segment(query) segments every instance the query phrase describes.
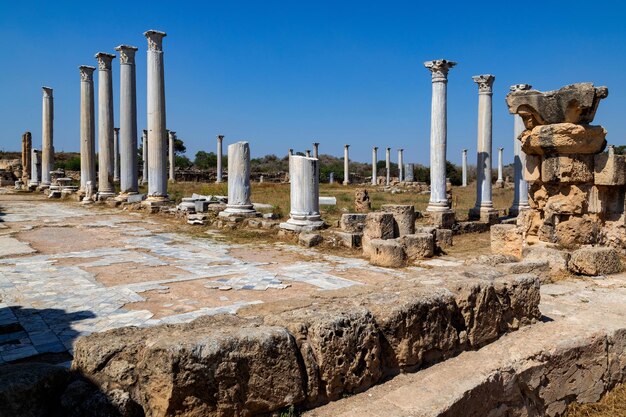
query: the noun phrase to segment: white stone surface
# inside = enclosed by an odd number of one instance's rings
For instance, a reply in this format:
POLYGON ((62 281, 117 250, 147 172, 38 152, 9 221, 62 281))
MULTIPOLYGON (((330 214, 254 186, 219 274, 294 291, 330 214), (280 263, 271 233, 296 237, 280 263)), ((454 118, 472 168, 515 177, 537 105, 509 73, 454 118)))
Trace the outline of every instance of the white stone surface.
MULTIPOLYGON (((135 54, 138 48, 133 46, 125 45, 121 45, 115 48, 119 52, 120 66, 120 117, 119 144, 120 162, 119 166, 120 172, 120 194, 128 194, 138 192, 137 126, 136 81, 136 75, 135 54)), ((147 148, 144 142, 144 162, 146 159, 146 154, 147 148)), ((144 179, 147 173, 144 172, 144 179)))
POLYGON ((295 155, 290 157, 289 163, 290 181, 290 218, 285 222, 280 224, 280 227, 289 230, 299 231, 306 230, 306 231, 319 229, 325 224, 321 219, 319 207, 319 182, 317 173, 319 160, 315 158, 310 158, 295 155))
POLYGON ((95 122, 93 72, 96 67, 88 66, 79 66, 81 82, 80 83, 80 156, 81 162, 80 189, 84 192, 86 181, 96 182, 95 155, 95 122))
POLYGON ((113 170, 114 166, 113 157, 114 124, 113 103, 112 68, 112 60, 116 55, 101 52, 95 55, 98 62, 98 196, 104 198, 112 196, 116 193, 113 182, 113 170))
POLYGON ((40 186, 46 188, 51 185, 51 176, 50 172, 53 170, 54 158, 53 133, 54 114, 53 95, 53 89, 48 87, 42 87, 43 92, 42 107, 42 141, 41 164, 41 177, 40 186))
POLYGON ((223 135, 218 135, 217 138, 217 174, 216 183, 220 183, 223 181, 222 176, 223 167, 222 166, 222 160, 223 150, 222 148, 223 144, 222 144, 224 137, 223 135))
POLYGON ((347 185, 350 183, 349 174, 349 146, 351 146, 347 144, 345 145, 344 146, 344 178, 343 185, 347 185))
POLYGON ((371 180, 372 185, 377 185, 377 155, 378 147, 373 147, 372 152, 372 182, 371 180))
POLYGON ((390 184, 390 156, 391 148, 387 147, 386 150, 386 160, 385 158, 386 166, 386 185, 389 186, 390 184))
POLYGON ((462 152, 462 186, 465 187, 467 186, 467 149, 463 149, 462 152))
POLYGON ((176 137, 176 132, 172 131, 168 131, 169 147, 168 151, 169 167, 169 181, 173 182, 175 179, 174 171, 175 165, 175 157, 174 144, 176 137))
POLYGON ((238 142, 228 146, 228 201, 227 208, 218 215, 223 217, 238 216, 245 216, 243 217, 255 216, 258 214, 251 203, 250 196, 251 192, 250 187, 250 148, 248 142, 238 142))
POLYGON ((399 181, 404 181, 404 172, 403 153, 403 149, 399 148, 401 149, 398 149, 398 171, 399 181))
POLYGON ((477 83, 479 90, 478 117, 477 148, 477 195, 474 211, 488 211, 493 209, 491 176, 492 170, 492 88, 495 77, 489 74, 474 76, 473 80, 477 83))

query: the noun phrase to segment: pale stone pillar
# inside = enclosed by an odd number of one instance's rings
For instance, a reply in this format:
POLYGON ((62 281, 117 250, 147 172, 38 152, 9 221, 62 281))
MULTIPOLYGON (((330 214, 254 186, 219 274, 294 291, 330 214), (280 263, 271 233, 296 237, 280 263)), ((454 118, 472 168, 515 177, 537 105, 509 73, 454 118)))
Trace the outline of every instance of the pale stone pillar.
POLYGON ((217 172, 216 183, 220 183, 223 181, 222 176, 222 170, 223 172, 222 163, 222 157, 223 155, 222 144, 224 137, 224 135, 218 135, 217 138, 217 172))
POLYGON ((462 152, 462 186, 465 187, 467 186, 467 149, 463 149, 462 152))
POLYGON ((404 176, 403 167, 404 169, 403 160, 403 149, 398 149, 398 172, 399 180, 400 182, 404 181, 404 176))
POLYGON ((321 219, 319 208, 319 195, 318 166, 319 160, 315 158, 311 158, 295 155, 290 158, 289 167, 291 181, 290 190, 290 219, 280 224, 280 228, 299 232, 316 230, 324 226, 324 222, 321 219))
POLYGON ((313 142, 313 157, 319 159, 319 143, 315 142, 314 144, 313 142))
MULTIPOLYGON (((516 216, 522 211, 530 208, 528 198, 528 183, 524 180, 522 172, 523 167, 526 161, 526 154, 522 151, 519 137, 525 129, 524 123, 519 115, 515 114, 514 116, 514 196, 512 205, 509 211, 510 215, 516 216)), ((532 86, 528 84, 518 84, 510 87, 510 91, 520 91, 532 89, 532 86)))
POLYGON ((95 141, 95 120, 94 95, 93 74, 95 67, 83 65, 79 67, 81 81, 80 86, 80 157, 81 161, 80 190, 84 192, 87 182, 90 181, 94 184, 96 180, 95 141))
POLYGON ((22 181, 27 188, 29 184, 29 180, 31 176, 32 152, 32 137, 31 132, 25 132, 22 136, 22 181))
POLYGON ((477 195, 475 207, 470 210, 470 218, 485 221, 493 222, 498 213, 493 210, 491 177, 492 169, 492 89, 495 78, 492 74, 473 76, 474 83, 476 82, 479 90, 477 148, 477 195))
POLYGON ((350 183, 349 176, 349 146, 351 146, 347 144, 345 145, 344 146, 344 178, 343 185, 347 185, 350 183))
POLYGON ((373 147, 372 152, 372 185, 377 185, 377 153, 378 147, 373 147))
POLYGON ((98 199, 105 199, 115 194, 115 189, 113 183, 113 151, 114 129, 113 99, 112 84, 112 77, 111 64, 116 55, 101 52, 95 55, 98 62, 98 168, 98 199))
POLYGON ((113 151, 114 161, 114 175, 113 180, 116 184, 120 182, 120 164, 119 141, 119 134, 120 128, 114 128, 114 140, 113 145, 114 153, 113 151))
POLYGON ((174 144, 176 137, 176 132, 172 131, 168 131, 169 143, 169 149, 168 153, 169 159, 169 181, 174 183, 175 179, 175 174, 174 170, 175 166, 175 159, 174 144))
POLYGON ((29 187, 36 187, 39 185, 41 177, 41 152, 36 149, 32 149, 31 160, 31 167, 30 180, 28 184, 29 187))
POLYGON ((389 148, 386 148, 386 185, 389 186, 390 184, 390 154, 391 148, 387 147, 389 148))
POLYGON ((329 184, 334 184, 334 172, 330 172, 329 175, 329 184))
MULTIPOLYGON (((137 138, 137 116, 136 93, 136 75, 135 54, 138 49, 137 47, 126 45, 121 45, 115 48, 119 52, 120 66, 120 120, 119 141, 120 162, 119 166, 120 172, 120 197, 123 199, 125 195, 138 193, 137 138)), ((143 178, 147 178, 147 150, 146 143, 143 141, 143 153, 144 165, 143 178)))
POLYGON ((222 217, 254 217, 258 216, 258 212, 254 209, 250 199, 250 150, 248 142, 237 142, 228 146, 228 201, 227 208, 218 215, 222 217))
POLYGON ((311 152, 310 150, 306 150, 305 153, 306 157, 310 157, 309 158, 311 157, 311 152))
POLYGON ((504 185, 503 172, 503 148, 501 147, 499 148, 498 149, 498 177, 496 182, 496 186, 501 189, 504 185))
POLYGON ((288 156, 293 156, 293 149, 290 148, 288 151, 288 156))
POLYGON ((42 141, 41 164, 41 175, 40 188, 48 188, 51 184, 51 172, 53 168, 54 158, 53 133, 54 108, 53 103, 53 89, 48 87, 42 87, 43 92, 42 113, 42 141))
POLYGON ((148 140, 147 131, 145 128, 142 132, 142 157, 143 161, 142 168, 142 185, 147 184, 148 180, 148 140))
POLYGON ((166 117, 163 52, 162 47, 162 40, 166 33, 154 30, 150 30, 144 33, 147 39, 148 46, 147 57, 147 104, 148 126, 148 187, 147 204, 166 201, 168 197, 167 192, 166 151, 166 117))
POLYGON ((404 167, 405 179, 406 182, 412 182, 415 180, 414 177, 414 164, 410 163, 406 163, 404 167))
POLYGON ((430 135, 430 169, 431 185, 430 200, 426 211, 433 212, 447 212, 451 209, 448 204, 446 188, 446 162, 447 140, 447 78, 449 69, 455 66, 457 62, 442 60, 425 61, 424 65, 432 74, 431 130, 430 135))

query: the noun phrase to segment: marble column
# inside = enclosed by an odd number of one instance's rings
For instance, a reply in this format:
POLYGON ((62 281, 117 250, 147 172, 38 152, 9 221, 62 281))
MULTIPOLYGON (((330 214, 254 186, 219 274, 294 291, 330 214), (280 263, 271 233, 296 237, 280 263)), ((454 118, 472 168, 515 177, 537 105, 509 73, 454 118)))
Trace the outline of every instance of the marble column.
POLYGON ((114 175, 113 179, 114 183, 120 183, 120 162, 119 139, 119 134, 120 128, 114 128, 114 140, 113 145, 114 153, 113 151, 114 167, 114 175))
MULTIPOLYGON (((120 66, 120 120, 119 141, 120 162, 119 166, 120 172, 120 198, 124 199, 127 194, 136 194, 138 191, 137 140, 137 116, 136 93, 136 75, 135 54, 138 49, 137 47, 126 45, 121 45, 115 48, 119 52, 120 66)), ((144 141, 143 150, 144 167, 143 178, 145 179, 147 174, 146 157, 147 148, 144 141)))
POLYGON ((250 148, 248 142, 237 142, 228 146, 228 203, 226 209, 218 214, 221 217, 255 217, 260 214, 254 209, 250 199, 250 148))
POLYGON ((503 170, 503 148, 501 147, 499 148, 498 149, 498 177, 496 183, 496 187, 500 188, 504 187, 503 170))
POLYGON ((293 149, 290 148, 288 151, 288 156, 293 156, 293 149))
POLYGON ((145 128, 142 132, 142 157, 143 161, 142 166, 142 185, 148 184, 148 140, 147 131, 145 128))
POLYGON ((111 64, 116 55, 101 52, 95 55, 98 62, 98 199, 105 199, 115 195, 115 189, 113 183, 113 151, 114 129, 113 96, 111 64))
POLYGON ((329 175, 329 184, 334 184, 334 172, 330 172, 329 175))
POLYGON ((462 152, 462 187, 466 187, 467 185, 467 149, 463 149, 462 152))
POLYGON ((345 145, 344 146, 344 178, 343 185, 347 185, 350 183, 349 174, 349 146, 351 146, 347 144, 345 145))
MULTIPOLYGON (((526 161, 526 154, 522 151, 519 137, 525 129, 524 123, 519 115, 515 114, 514 116, 514 196, 512 205, 508 213, 513 216, 517 216, 521 211, 529 209, 528 190, 528 183, 524 180, 522 172, 523 167, 526 161)), ((510 91, 520 91, 533 89, 530 84, 518 84, 510 87, 510 91)))
POLYGON ((306 150, 305 153, 306 157, 310 158, 311 156, 311 152, 310 150, 306 150))
POLYGON ((414 182, 414 164, 410 163, 406 163, 404 167, 405 181, 408 182, 414 182))
POLYGON ((21 179, 25 186, 29 186, 29 181, 31 174, 32 152, 32 137, 31 132, 25 132, 22 136, 22 177, 21 179))
POLYGON ((313 157, 319 159, 319 143, 315 142, 314 144, 313 142, 313 157))
POLYGON ((175 179, 175 152, 174 145, 176 137, 176 132, 172 131, 168 131, 169 143, 168 158, 169 156, 169 181, 174 183, 175 179))
POLYGON ((29 187, 36 187, 39 185, 41 177, 41 152, 36 149, 32 149, 31 160, 31 167, 30 180, 28 184, 29 187))
POLYGON ((80 85, 80 163, 81 170, 80 181, 80 191, 85 192, 86 183, 90 181, 95 185, 96 177, 95 144, 95 119, 94 94, 93 73, 96 67, 88 66, 80 66, 79 69, 81 82, 80 85))
POLYGON ((324 222, 321 219, 319 207, 319 195, 318 166, 319 160, 315 158, 310 158, 296 155, 291 157, 289 163, 289 168, 291 181, 290 190, 290 217, 287 221, 280 224, 281 228, 298 232, 316 230, 324 226, 324 222))
POLYGON ((492 89, 495 78, 493 75, 486 74, 472 77, 478 86, 479 95, 478 112, 477 153, 477 183, 476 188, 477 194, 475 207, 470 210, 470 219, 479 219, 482 221, 495 222, 498 212, 493 210, 491 177, 492 169, 492 89))
POLYGON ((430 171, 431 185, 430 200, 426 211, 433 212, 449 212, 450 208, 448 203, 446 187, 446 163, 447 141, 447 85, 449 69, 453 68, 457 62, 442 60, 425 61, 425 67, 431 72, 432 78, 431 128, 430 137, 430 171))
POLYGON ((403 166, 404 168, 403 159, 403 149, 398 149, 398 172, 399 180, 400 182, 404 181, 404 177, 403 166))
POLYGON ((223 172, 222 162, 223 150, 222 150, 224 135, 218 135, 217 138, 217 172, 216 183, 221 183, 223 180, 223 172))
POLYGON ((377 184, 377 153, 378 147, 373 147, 372 152, 372 185, 376 186, 377 184))
POLYGON ((54 110, 53 101, 53 89, 48 87, 42 87, 43 92, 42 113, 42 141, 41 164, 41 175, 40 188, 49 188, 51 184, 51 172, 53 168, 54 160, 53 131, 54 110))
POLYGON ((148 150, 148 192, 146 204, 150 204, 167 201, 168 197, 167 193, 166 148, 166 114, 164 72, 164 60, 162 46, 162 40, 166 33, 153 30, 144 32, 148 44, 147 59, 147 82, 148 150))
POLYGON ((390 184, 390 156, 391 148, 387 147, 389 148, 386 148, 386 185, 389 186, 390 184))

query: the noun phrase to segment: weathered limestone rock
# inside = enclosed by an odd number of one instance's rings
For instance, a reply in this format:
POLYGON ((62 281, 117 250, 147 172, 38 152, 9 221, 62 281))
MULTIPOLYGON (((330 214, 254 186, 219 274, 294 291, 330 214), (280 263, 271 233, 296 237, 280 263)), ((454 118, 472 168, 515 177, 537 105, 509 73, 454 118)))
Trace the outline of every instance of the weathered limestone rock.
POLYGON ((453 246, 453 233, 451 229, 445 229, 437 228, 435 231, 435 241, 436 245, 439 250, 447 248, 453 246))
POLYGON ((523 250, 523 256, 525 260, 540 260, 548 262, 552 272, 556 272, 564 270, 567 270, 569 260, 571 256, 569 252, 564 251, 541 244, 526 246, 523 250))
POLYGON ((362 233, 365 226, 366 214, 357 214, 351 213, 349 214, 342 214, 340 221, 340 225, 341 229, 347 232, 354 233, 362 233))
POLYGON ((592 182, 594 177, 593 160, 593 155, 584 155, 573 154, 569 155, 552 155, 543 157, 541 168, 541 178, 544 183, 556 182, 565 183, 581 183, 592 182))
POLYGON ((365 225, 363 231, 363 238, 362 242, 365 256, 370 256, 370 241, 374 239, 394 239, 394 219, 392 213, 374 212, 366 214, 365 225))
POLYGON ((339 244, 348 248, 357 248, 361 246, 363 233, 343 232, 335 231, 334 236, 336 237, 339 244))
POLYGON ((407 262, 407 256, 402 242, 396 239, 374 239, 368 242, 369 247, 370 263, 378 266, 398 268, 406 266, 407 262))
POLYGON ((410 234, 402 236, 401 240, 403 244, 408 259, 410 260, 426 258, 430 258, 434 255, 435 241, 434 237, 432 233, 418 233, 416 234, 410 234))
POLYGON ((397 205, 389 204, 381 206, 381 210, 392 214, 394 219, 394 237, 400 237, 412 234, 415 232, 415 211, 413 205, 397 205))
POLYGON ((371 209, 371 204, 367 189, 357 189, 355 192, 355 211, 363 213, 368 213, 371 209))
POLYGON ((314 233, 301 232, 299 235, 298 239, 298 243, 303 246, 307 247, 311 247, 316 246, 323 242, 323 238, 321 235, 314 233))
POLYGON ((527 154, 537 155, 552 154, 595 154, 600 152, 606 147, 606 130, 601 126, 580 125, 571 123, 560 123, 556 124, 535 126, 532 130, 527 130, 523 132, 520 138, 522 145, 522 150, 527 154))
POLYGON ((491 249, 492 253, 515 256, 519 260, 522 256, 522 251, 523 241, 521 233, 516 225, 508 224, 501 224, 497 225, 492 225, 490 233, 491 241, 491 249))
POLYGON ((569 219, 560 221, 554 228, 554 240, 560 244, 569 247, 573 247, 584 244, 594 244, 598 239, 598 225, 589 215, 585 215, 580 217, 571 216, 569 219))
POLYGON ((608 153, 601 153, 594 156, 594 184, 599 185, 622 185, 626 184, 626 167, 625 156, 621 155, 615 155, 612 147, 610 147, 608 153))
POLYGON ((621 272, 622 268, 619 255, 615 249, 603 247, 589 247, 576 250, 572 253, 570 261, 568 264, 569 269, 574 273, 593 276, 607 274, 611 274, 621 272))
POLYGON ((542 160, 541 156, 533 155, 526 155, 526 158, 524 162, 522 175, 525 181, 530 182, 537 181, 541 180, 541 170, 542 160))

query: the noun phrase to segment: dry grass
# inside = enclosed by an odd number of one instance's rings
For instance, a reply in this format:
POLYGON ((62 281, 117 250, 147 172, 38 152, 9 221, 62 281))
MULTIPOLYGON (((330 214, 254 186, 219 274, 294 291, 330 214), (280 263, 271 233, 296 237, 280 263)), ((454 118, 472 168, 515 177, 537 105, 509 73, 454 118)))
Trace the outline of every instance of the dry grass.
POLYGON ((614 389, 603 397, 599 402, 581 405, 582 404, 573 404, 568 407, 565 417, 613 417, 626 416, 626 385, 619 385, 614 389))

